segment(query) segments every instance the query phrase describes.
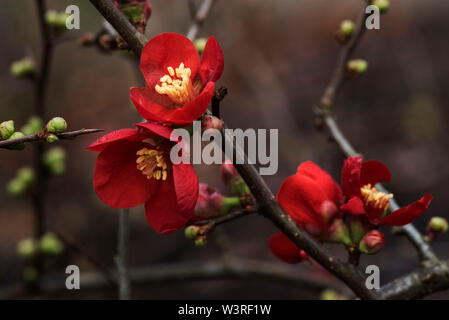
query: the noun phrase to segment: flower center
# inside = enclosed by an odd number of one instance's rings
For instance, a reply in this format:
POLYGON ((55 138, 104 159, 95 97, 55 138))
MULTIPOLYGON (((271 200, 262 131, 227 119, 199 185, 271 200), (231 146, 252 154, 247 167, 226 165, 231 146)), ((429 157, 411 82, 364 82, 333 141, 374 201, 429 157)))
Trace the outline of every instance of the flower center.
POLYGON ((158 150, 144 148, 137 151, 136 155, 138 156, 136 160, 137 165, 137 169, 141 171, 143 175, 147 177, 147 179, 155 178, 157 180, 167 180, 167 163, 165 160, 163 152, 158 150))
POLYGON ((362 198, 366 206, 380 211, 383 212, 388 209, 389 205, 389 199, 393 198, 393 194, 388 194, 381 192, 377 191, 374 187, 371 186, 371 184, 367 184, 361 188, 361 192, 362 198))
POLYGON ((202 83, 198 82, 192 85, 191 76, 191 69, 184 66, 184 63, 180 63, 179 67, 175 69, 171 66, 167 68, 168 73, 160 78, 160 86, 158 83, 155 87, 156 92, 162 95, 167 95, 171 100, 177 104, 182 105, 194 99, 197 95, 200 90, 199 85, 202 83))

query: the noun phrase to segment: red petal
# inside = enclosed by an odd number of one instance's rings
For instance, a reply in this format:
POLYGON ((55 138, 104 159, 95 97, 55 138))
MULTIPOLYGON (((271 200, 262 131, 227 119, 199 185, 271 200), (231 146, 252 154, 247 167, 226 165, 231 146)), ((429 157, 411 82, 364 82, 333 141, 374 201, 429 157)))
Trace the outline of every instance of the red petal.
POLYGON ((145 205, 146 218, 150 226, 157 232, 164 234, 175 232, 184 226, 188 221, 192 219, 198 193, 198 181, 196 175, 192 176, 193 167, 187 168, 176 168, 177 166, 173 166, 173 172, 168 176, 167 180, 160 182, 158 191, 145 205), (183 191, 179 189, 184 188, 183 191))
POLYGON ((209 82, 200 94, 193 100, 178 108, 166 108, 151 101, 148 95, 148 90, 144 88, 131 88, 130 96, 137 110, 145 119, 159 121, 159 122, 182 125, 191 123, 196 120, 206 111, 214 93, 214 82, 209 82))
POLYGON ((364 207, 364 203, 361 199, 357 197, 353 197, 345 204, 340 207, 341 210, 346 213, 351 215, 355 215, 366 214, 365 208, 364 207))
POLYGON ((362 167, 362 157, 348 157, 344 162, 341 175, 341 183, 344 193, 347 198, 350 198, 354 196, 360 196, 360 190, 361 186, 360 179, 362 167))
POLYGON ((388 168, 382 163, 378 161, 374 160, 363 161, 361 171, 360 182, 361 186, 366 186, 364 185, 370 184, 373 186, 378 183, 382 181, 390 182, 391 174, 388 168))
POLYGON ((167 68, 170 67, 177 68, 182 62, 186 67, 191 69, 191 79, 194 80, 198 72, 200 61, 199 55, 192 42, 187 38, 179 34, 173 33, 163 33, 151 39, 145 46, 142 53, 140 67, 145 79, 146 83, 150 88, 154 88, 159 81, 160 78, 168 73, 167 68))
POLYGON ((381 221, 380 225, 397 226, 402 226, 407 224, 413 221, 417 218, 423 213, 427 210, 430 203, 433 198, 433 196, 429 194, 425 194, 420 200, 416 201, 408 206, 399 209, 390 214, 386 218, 381 221))
POLYGON ((215 37, 211 36, 208 40, 205 47, 201 60, 201 64, 199 72, 201 79, 203 84, 210 82, 208 81, 216 82, 221 76, 223 71, 224 65, 224 60, 222 51, 215 37))
POLYGON ((103 150, 107 147, 112 143, 122 140, 136 141, 139 137, 138 131, 135 129, 121 129, 107 134, 96 141, 86 148, 87 150, 95 152, 99 152, 103 150))
POLYGON ((297 170, 298 174, 306 175, 315 181, 319 185, 321 189, 333 203, 338 204, 342 199, 342 193, 340 188, 334 180, 327 172, 323 170, 317 165, 310 161, 308 161, 303 163, 299 166, 297 170))
POLYGON ((143 147, 141 142, 119 141, 103 150, 99 155, 96 162, 94 174, 94 187, 96 192, 100 199, 108 205, 115 208, 128 208, 137 206, 146 202, 153 194, 155 190, 155 185, 152 181, 147 179, 136 167, 136 151, 143 147))
POLYGON ((150 132, 167 139, 170 139, 171 134, 173 130, 173 129, 164 125, 151 121, 146 121, 148 122, 135 124, 136 127, 144 129, 146 131, 150 131, 150 132))
MULTIPOLYGON (((324 222, 316 212, 310 207, 308 202, 304 198, 304 189, 309 188, 308 182, 311 181, 310 178, 305 178, 310 180, 305 182, 306 186, 304 183, 304 177, 302 180, 299 174, 293 175, 284 180, 278 193, 277 198, 278 202, 287 213, 303 228, 306 224, 320 228, 324 228, 324 222)), ((316 186, 312 186, 312 188, 316 188, 316 186)))
POLYGON ((270 249, 275 256, 285 262, 292 264, 302 262, 303 258, 302 250, 295 245, 285 234, 281 233, 277 233, 270 238, 269 243, 270 249))

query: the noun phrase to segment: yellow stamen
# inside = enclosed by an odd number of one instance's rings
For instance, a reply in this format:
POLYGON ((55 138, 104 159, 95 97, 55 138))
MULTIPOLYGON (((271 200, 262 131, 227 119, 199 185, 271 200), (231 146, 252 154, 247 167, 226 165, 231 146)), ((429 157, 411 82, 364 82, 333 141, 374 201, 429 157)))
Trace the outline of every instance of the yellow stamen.
POLYGON ((392 197, 393 199, 393 194, 388 194, 381 192, 377 191, 374 187, 371 186, 371 184, 367 184, 361 188, 361 192, 362 198, 365 204, 365 205, 383 212, 388 209, 389 205, 389 201, 392 197))
POLYGON ((198 93, 201 88, 201 85, 199 81, 193 85, 191 79, 191 69, 184 66, 184 63, 181 63, 178 68, 175 69, 171 66, 167 68, 168 74, 162 76, 159 80, 161 84, 157 84, 155 87, 155 91, 162 95, 167 95, 173 102, 177 104, 182 105, 192 100, 196 97, 198 93))
POLYGON ((147 179, 155 178, 157 180, 167 180, 167 163, 165 160, 163 152, 158 150, 144 148, 137 151, 136 155, 138 156, 136 160, 137 169, 141 171, 143 175, 147 177, 147 179))

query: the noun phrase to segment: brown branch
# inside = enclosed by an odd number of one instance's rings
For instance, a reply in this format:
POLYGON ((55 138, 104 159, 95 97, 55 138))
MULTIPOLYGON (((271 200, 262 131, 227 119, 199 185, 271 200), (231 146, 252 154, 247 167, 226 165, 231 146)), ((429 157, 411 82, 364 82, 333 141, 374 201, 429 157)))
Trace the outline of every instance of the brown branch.
POLYGON ((186 36, 192 41, 196 38, 201 26, 207 18, 209 14, 211 9, 216 1, 217 0, 203 0, 202 4, 201 5, 197 11, 194 19, 190 26, 186 36))
MULTIPOLYGON (((363 6, 361 16, 358 22, 357 27, 352 39, 347 44, 342 47, 339 57, 330 82, 324 91, 323 96, 321 97, 319 106, 316 113, 320 117, 327 128, 331 136, 343 151, 345 155, 351 157, 360 155, 354 148, 346 137, 344 136, 331 112, 337 94, 345 81, 345 75, 346 65, 364 33, 366 14, 363 6)), ((421 235, 412 224, 402 227, 398 227, 396 232, 407 236, 408 240, 412 243, 417 250, 419 255, 422 260, 427 260, 433 262, 439 262, 431 248, 423 239, 421 235)), ((400 207, 394 199, 391 199, 389 210, 392 211, 399 209, 400 207)), ((389 193, 381 184, 375 186, 381 191, 389 193)))
MULTIPOLYGON (((246 156, 241 148, 233 143, 233 138, 225 134, 225 144, 232 144, 233 155, 235 159, 237 154, 244 160, 244 164, 236 164, 235 167, 246 182, 250 188, 258 204, 258 210, 269 219, 299 247, 300 247, 314 259, 331 273, 337 277, 350 287, 356 295, 363 299, 376 299, 380 297, 374 292, 366 288, 364 284, 364 279, 359 270, 353 266, 342 261, 334 257, 320 244, 305 231, 297 226, 295 222, 286 214, 276 201, 276 198, 256 169, 252 164, 249 164, 246 156)), ((123 22, 123 17, 113 5, 106 5, 110 2, 106 0, 90 0, 99 10, 103 15, 117 30, 121 35, 130 45, 136 54, 140 55, 144 45, 137 38, 137 32, 131 24, 123 22)), ((223 130, 227 127, 224 123, 223 130)))
MULTIPOLYGON (((219 279, 225 279, 255 280, 279 283, 294 288, 307 290, 315 293, 319 293, 324 290, 330 288, 341 291, 342 287, 334 282, 325 281, 310 275, 305 275, 299 272, 295 267, 284 265, 251 260, 232 259, 231 261, 209 262, 186 262, 179 264, 165 264, 133 269, 130 270, 130 278, 133 283, 137 285, 143 285, 165 283, 177 283, 187 281, 205 281, 219 279)), ((80 286, 84 290, 95 290, 109 287, 110 285, 102 273, 92 272, 81 272, 80 286)), ((47 276, 42 285, 42 291, 46 293, 55 293, 63 291, 67 291, 65 285, 65 279, 47 276)), ((19 297, 25 294, 22 284, 15 284, 8 287, 1 288, 0 293, 0 299, 10 299, 19 297)))
MULTIPOLYGON (((34 142, 38 141, 42 141, 46 139, 46 134, 42 133, 32 135, 14 139, 0 141, 0 148, 8 148, 15 144, 22 143, 34 142)), ((74 131, 58 134, 55 135, 62 140, 71 140, 81 135, 102 132, 102 129, 82 129, 74 131)))

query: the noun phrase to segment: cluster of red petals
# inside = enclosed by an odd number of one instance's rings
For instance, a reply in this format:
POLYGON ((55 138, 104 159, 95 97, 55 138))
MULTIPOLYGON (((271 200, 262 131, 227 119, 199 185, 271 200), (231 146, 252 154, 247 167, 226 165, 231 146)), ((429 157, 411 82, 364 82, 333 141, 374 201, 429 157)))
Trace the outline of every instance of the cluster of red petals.
POLYGON ((361 157, 350 157, 344 161, 341 176, 341 183, 347 202, 340 208, 344 213, 354 215, 364 215, 370 223, 376 226, 380 225, 395 226, 400 226, 408 224, 414 220, 427 210, 430 203, 433 197, 429 194, 425 194, 422 198, 405 207, 403 207, 393 212, 384 218, 384 210, 365 204, 362 198, 361 192, 361 188, 369 184, 373 186, 382 181, 389 182, 391 178, 390 170, 385 165, 378 161, 372 160, 362 162, 361 157))
MULTIPOLYGON (((308 161, 299 166, 296 174, 286 179, 283 183, 277 195, 277 200, 282 207, 300 227, 306 230, 313 235, 318 236, 323 232, 327 231, 333 218, 338 214, 338 208, 343 200, 341 189, 328 173, 320 168, 312 162, 308 161)), ((270 238, 270 248, 274 255, 280 259, 288 263, 297 263, 306 258, 306 254, 300 249, 283 233, 279 233, 270 238)))
MULTIPOLYGON (((168 164, 166 180, 149 179, 136 168, 137 151, 150 146, 149 140, 159 142, 158 149, 169 154, 171 147, 176 143, 169 140, 172 129, 152 122, 136 124, 137 129, 124 129, 113 132, 104 136, 87 148, 91 151, 99 152, 94 171, 94 188, 100 199, 108 205, 115 208, 129 208, 145 204, 145 212, 148 223, 155 231, 165 234, 173 232, 181 228, 192 218, 198 194, 198 180, 192 166, 188 164, 168 164)), ((169 155, 165 159, 170 160, 169 155)))
POLYGON ((163 33, 153 38, 147 43, 142 52, 140 68, 145 79, 146 84, 144 88, 131 88, 130 96, 137 110, 143 118, 169 124, 189 124, 199 118, 206 110, 214 93, 215 83, 220 77, 223 71, 223 55, 217 40, 212 36, 208 40, 201 58, 191 40, 181 35, 174 33, 163 33), (161 77, 166 76, 168 67, 176 68, 182 63, 191 70, 190 81, 194 84, 199 84, 199 91, 195 98, 182 105, 174 103, 168 96, 159 93, 154 89, 160 82, 161 77))

